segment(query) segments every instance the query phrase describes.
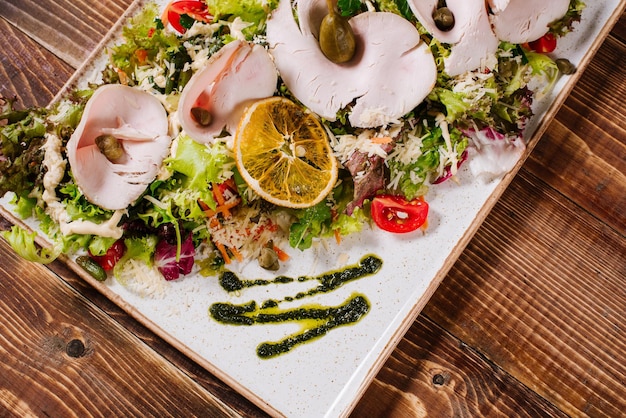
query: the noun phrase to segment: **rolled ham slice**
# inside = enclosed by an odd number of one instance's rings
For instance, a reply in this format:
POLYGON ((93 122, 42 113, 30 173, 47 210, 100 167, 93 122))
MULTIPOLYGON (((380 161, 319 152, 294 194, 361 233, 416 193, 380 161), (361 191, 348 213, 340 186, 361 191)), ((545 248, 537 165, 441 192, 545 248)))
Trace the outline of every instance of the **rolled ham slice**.
POLYGON ((168 123, 167 114, 160 101, 147 92, 123 85, 105 85, 97 89, 86 105, 80 122, 67 144, 68 159, 74 180, 88 201, 105 209, 112 210, 125 209, 135 201, 155 178, 161 166, 163 159, 168 155, 171 139, 168 133, 168 123), (100 135, 111 135, 117 139, 123 150, 123 156, 112 161, 100 151, 95 141, 100 135))
POLYGON ((568 12, 570 0, 509 0, 503 8, 493 9, 490 18, 495 34, 500 40, 515 43, 521 43, 530 42, 539 39, 549 31, 549 24, 562 18, 568 12))
POLYGON ((277 71, 269 55, 263 46, 238 40, 226 45, 210 58, 205 66, 193 75, 183 90, 178 107, 178 115, 181 126, 187 135, 201 143, 210 143, 225 130, 232 134, 235 130, 246 106, 255 100, 269 97, 274 94, 277 84, 277 71), (193 108, 200 109, 210 117, 210 123, 202 123, 193 112, 193 108))
POLYGON ((356 53, 348 63, 337 64, 327 59, 320 49, 317 38, 318 29, 327 9, 324 0, 298 1, 298 23, 294 20, 290 0, 282 0, 267 21, 267 39, 270 47, 269 51, 285 84, 298 100, 313 112, 331 121, 335 120, 338 111, 354 101, 349 119, 352 126, 366 128, 381 126, 396 120, 421 103, 435 85, 437 74, 434 59, 427 46, 422 42, 414 25, 398 15, 381 12, 365 12, 351 18, 349 22, 356 37, 356 53))
MULTIPOLYGON (((433 12, 437 9, 438 0, 408 0, 408 4, 419 21, 432 36, 441 42, 451 45, 451 54, 444 59, 445 70, 448 75, 455 76, 484 67, 489 67, 490 63, 494 61, 499 42, 492 30, 487 11, 485 0, 447 0, 447 6, 453 14, 455 19, 455 24, 451 30, 443 31, 438 28, 433 18, 433 12)), ((498 7, 503 7, 506 1, 491 1, 498 7)))

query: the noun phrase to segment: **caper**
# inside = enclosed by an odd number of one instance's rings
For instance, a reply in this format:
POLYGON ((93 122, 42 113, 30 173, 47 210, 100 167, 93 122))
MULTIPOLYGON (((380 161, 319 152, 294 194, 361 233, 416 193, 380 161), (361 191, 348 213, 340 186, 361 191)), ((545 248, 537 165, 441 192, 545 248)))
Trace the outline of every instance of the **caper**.
POLYGON ((76 259, 76 263, 81 267, 95 279, 98 281, 102 281, 106 280, 107 276, 106 272, 98 263, 88 256, 78 256, 76 259))
POLYGON ((120 142, 117 138, 112 135, 103 134, 95 138, 96 144, 101 153, 105 155, 106 158, 113 162, 113 161, 117 160, 123 156, 124 152, 123 148, 120 142))
POLYGON ((555 60, 557 67, 562 74, 566 75, 570 75, 575 73, 576 72, 576 68, 568 59, 562 58, 560 58, 555 60))
POLYGON ((201 107, 193 107, 191 110, 192 117, 198 124, 205 127, 210 125, 212 121, 212 115, 208 110, 201 107))
POLYGON ((278 270, 280 267, 278 256, 275 251, 271 248, 267 247, 263 247, 260 252, 258 259, 259 266, 267 270, 274 271, 278 270))
POLYGON ((455 20, 454 15, 451 10, 447 7, 439 7, 434 11, 433 15, 433 19, 438 29, 445 32, 452 30, 455 24, 455 20))
POLYGON ((326 57, 333 62, 338 63, 344 63, 350 60, 354 56, 356 48, 356 42, 354 33, 347 19, 339 14, 335 8, 331 0, 327 0, 328 13, 321 22, 319 34, 319 40, 320 48, 326 57))

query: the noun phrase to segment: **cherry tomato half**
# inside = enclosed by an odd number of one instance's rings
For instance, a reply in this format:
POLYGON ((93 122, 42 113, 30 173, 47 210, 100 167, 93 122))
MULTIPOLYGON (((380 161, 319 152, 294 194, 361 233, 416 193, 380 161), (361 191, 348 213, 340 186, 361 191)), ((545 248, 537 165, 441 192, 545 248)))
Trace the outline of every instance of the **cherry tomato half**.
POLYGON ((110 271, 124 254, 126 250, 126 247, 123 240, 120 239, 115 242, 107 251, 104 255, 100 256, 95 256, 90 253, 90 257, 95 261, 106 271, 110 271))
POLYGON ((530 49, 536 52, 541 53, 549 53, 553 52, 556 48, 557 44, 557 39, 554 34, 550 33, 546 33, 545 35, 538 39, 534 41, 528 43, 530 49))
POLYGON ((429 206, 427 202, 422 197, 407 201, 404 197, 395 195, 383 194, 373 198, 371 205, 371 214, 374 221, 378 227, 386 231, 396 233, 404 233, 413 231, 423 226, 427 219, 429 206))
POLYGON ((201 0, 174 0, 167 5, 161 19, 163 24, 165 25, 169 22, 174 29, 181 34, 186 32, 187 29, 181 23, 181 16, 186 15, 197 21, 208 22, 212 22, 212 15, 208 12, 208 8, 205 2, 201 0))

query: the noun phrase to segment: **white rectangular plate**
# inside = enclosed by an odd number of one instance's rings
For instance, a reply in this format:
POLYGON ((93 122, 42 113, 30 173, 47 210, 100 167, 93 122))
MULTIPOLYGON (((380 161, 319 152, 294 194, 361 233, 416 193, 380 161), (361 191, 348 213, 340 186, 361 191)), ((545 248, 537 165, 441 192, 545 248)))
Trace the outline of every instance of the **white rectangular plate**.
MULTIPOLYGON (((571 90, 580 75, 624 9, 624 1, 611 0, 597 1, 589 0, 582 19, 573 32, 561 41, 555 55, 567 58, 579 68, 575 75, 562 78, 549 96, 543 98, 535 107, 536 114, 528 129, 529 148, 513 171, 500 180, 484 183, 472 177, 466 168, 461 170, 457 183, 451 181, 432 187, 428 197, 431 210, 426 234, 397 235, 370 230, 347 237, 338 246, 333 240, 305 252, 291 251, 292 258, 278 273, 287 276, 315 275, 356 263, 366 254, 375 254, 383 259, 383 267, 377 274, 348 283, 335 291, 292 303, 291 307, 315 302, 329 307, 341 304, 355 292, 364 294, 371 303, 371 311, 356 325, 337 328, 321 339, 300 346, 288 353, 271 359, 260 359, 256 353, 256 346, 265 341, 277 341, 299 329, 291 324, 244 326, 221 325, 209 317, 208 309, 213 303, 231 301, 237 303, 280 298, 310 287, 307 283, 265 286, 259 289, 246 289, 235 295, 226 293, 214 279, 194 274, 173 282, 167 282, 163 297, 138 297, 110 278, 105 284, 95 281, 68 259, 69 265, 90 283, 137 319, 208 370, 214 373, 272 415, 295 417, 345 416, 349 413, 367 386, 423 307, 508 184, 571 90)), ((144 1, 136 1, 100 45, 97 51, 73 77, 60 95, 72 88, 96 80, 106 60, 104 47, 118 40, 121 25, 143 5, 144 1)), ((251 265, 236 270, 242 278, 272 278, 271 274, 251 265)), ((10 212, 10 205, 6 196, 0 203, 10 212)))

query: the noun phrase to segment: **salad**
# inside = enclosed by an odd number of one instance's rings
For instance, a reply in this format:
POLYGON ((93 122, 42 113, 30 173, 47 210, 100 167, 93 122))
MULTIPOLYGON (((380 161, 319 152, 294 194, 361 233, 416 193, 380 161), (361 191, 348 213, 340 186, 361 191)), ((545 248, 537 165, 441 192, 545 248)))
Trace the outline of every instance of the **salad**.
POLYGON ((14 100, 1 99, 0 195, 11 193, 15 212, 22 218, 34 218, 53 244, 52 248, 36 248, 33 233, 18 227, 2 233, 17 252, 29 260, 48 263, 62 253, 73 254, 78 264, 100 281, 112 276, 122 284, 158 273, 164 280, 176 280, 196 269, 201 275, 213 276, 232 263, 258 262, 265 269, 278 270, 292 249, 304 251, 325 239, 340 245, 342 237, 372 226, 388 233, 419 233, 427 228, 429 190, 446 181, 453 181, 461 165, 468 164, 473 174, 488 180, 510 171, 524 150, 524 131, 537 95, 547 94, 559 76, 576 70, 567 62, 548 55, 580 18, 584 5, 580 0, 561 0, 548 4, 542 15, 525 16, 526 3, 513 0, 483 2, 379 0, 365 1, 340 0, 336 5, 313 0, 268 0, 173 0, 163 9, 150 2, 122 30, 123 40, 108 49, 108 62, 97 83, 73 91, 49 108, 19 109, 14 100), (268 147, 261 136, 251 142, 256 120, 276 126, 278 118, 286 124, 300 118, 317 141, 315 154, 307 148, 310 137, 284 150, 293 166, 301 160, 316 170, 310 172, 321 190, 278 195, 303 184, 309 174, 293 179, 257 151, 250 152, 250 142, 268 147), (521 19, 535 29, 534 33, 510 33, 511 19, 521 19), (272 172, 272 186, 254 177, 254 164, 263 164, 261 172, 272 172), (276 107, 276 97, 291 104, 276 107))

